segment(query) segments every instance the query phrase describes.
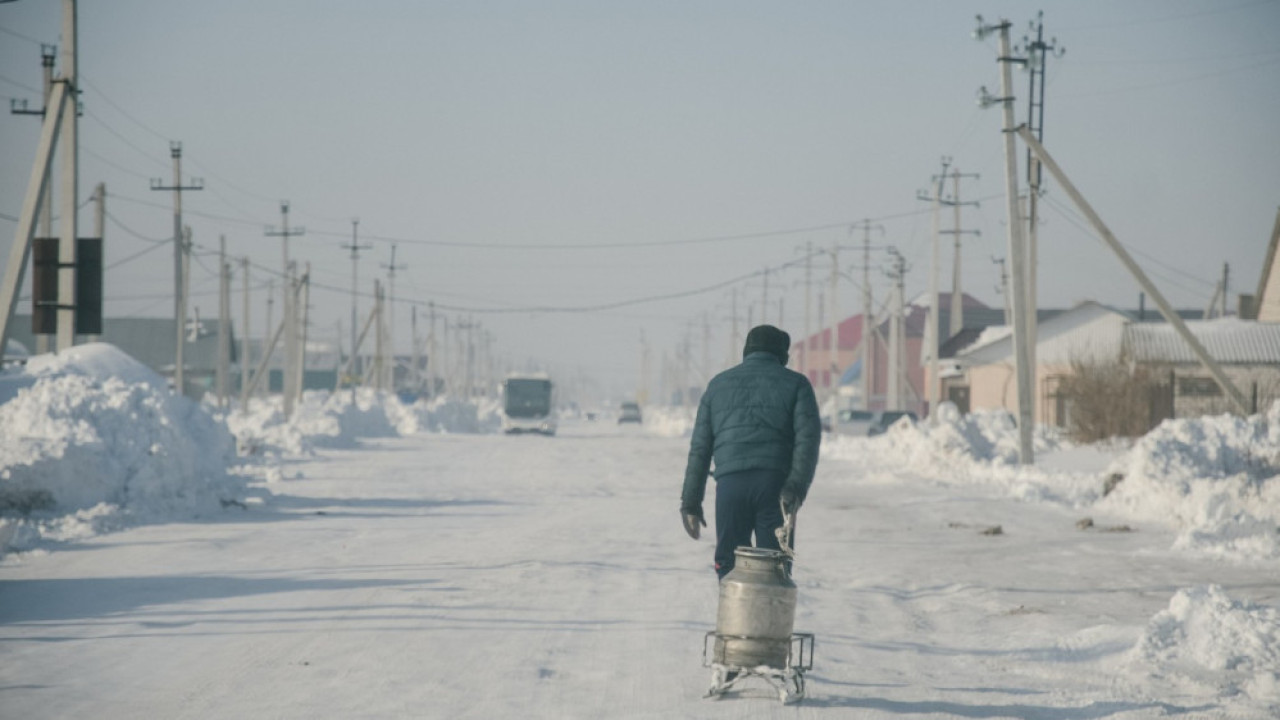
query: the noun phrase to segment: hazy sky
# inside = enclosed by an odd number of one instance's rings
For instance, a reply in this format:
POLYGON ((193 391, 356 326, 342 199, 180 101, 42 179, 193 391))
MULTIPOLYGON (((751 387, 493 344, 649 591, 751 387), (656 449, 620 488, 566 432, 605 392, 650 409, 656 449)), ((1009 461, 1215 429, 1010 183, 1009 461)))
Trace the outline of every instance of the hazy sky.
MULTIPOLYGON (((231 254, 252 259, 256 282, 281 269, 280 241, 263 230, 280 224, 279 202, 285 198, 306 235, 291 242, 292 256, 313 263, 313 336, 334 336, 349 316, 351 218, 374 248, 360 257, 362 294, 396 247, 398 347, 407 352, 411 302, 420 303, 420 328, 430 300, 451 323, 471 317, 492 333, 503 356, 596 376, 621 393, 635 390, 643 331, 657 360, 691 333, 697 359, 707 317, 714 363, 727 361, 734 288, 740 325, 759 320, 766 290, 759 273, 768 267, 768 318, 799 337, 804 330, 804 248, 841 243, 841 314, 860 304, 861 257, 850 224, 868 217, 884 227, 871 261, 876 304, 887 292, 888 244, 907 256, 909 295, 928 289, 930 205, 917 199, 948 155, 960 171, 981 175, 963 182, 965 228, 964 289, 994 307, 1002 306, 994 257, 1006 256, 1001 113, 975 105, 978 86, 999 90, 996 38, 974 41, 975 14, 1012 20, 1017 42, 1042 6, 1046 31, 1067 53, 1049 60, 1043 141, 1093 205, 1177 306, 1203 308, 1228 262, 1232 294, 1254 291, 1280 196, 1280 0, 1081 1, 1044 3, 684 1, 408 2, 116 0, 80 3, 81 198, 105 181, 108 196, 106 309, 109 316, 171 315, 172 251, 168 246, 128 259, 172 234, 171 193, 150 191, 150 180, 172 181, 169 140, 184 143, 184 179, 203 178, 205 190, 184 196, 185 219, 202 251, 214 250, 224 234, 231 254)), ((1065 307, 1085 298, 1135 308, 1139 289, 1050 181, 1040 248, 1040 306, 1065 307)), ((59 43, 61 1, 21 0, 0 5, 0 97, 39 101, 40 42, 59 43)), ((0 254, 7 259, 34 154, 39 122, 31 116, 0 115, 0 254)), ((216 311, 215 261, 204 257, 193 269, 193 302, 206 316, 216 311)), ((1026 118, 1027 74, 1015 72, 1018 117, 1026 118)), ((814 259, 815 293, 826 288, 830 259, 814 259)), ((261 334, 265 293, 258 290, 253 333, 261 334)), ((941 277, 949 286, 951 255, 948 240, 941 277)), ((91 230, 92 206, 79 219, 91 230)))

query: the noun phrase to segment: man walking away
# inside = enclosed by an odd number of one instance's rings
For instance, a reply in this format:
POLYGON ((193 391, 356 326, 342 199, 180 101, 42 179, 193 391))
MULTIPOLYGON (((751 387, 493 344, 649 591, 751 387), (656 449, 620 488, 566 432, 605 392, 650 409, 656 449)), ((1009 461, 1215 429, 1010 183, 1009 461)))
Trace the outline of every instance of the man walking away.
POLYGON ((681 514, 686 532, 696 540, 705 524, 702 506, 708 477, 714 460, 716 541, 715 570, 721 579, 733 569, 735 548, 752 545, 753 533, 756 547, 780 549, 774 530, 784 524, 780 504, 792 515, 805 500, 816 469, 821 437, 821 422, 813 388, 805 376, 786 368, 791 340, 787 333, 771 325, 759 325, 748 332, 740 364, 713 377, 701 399, 692 435, 682 494, 681 514))

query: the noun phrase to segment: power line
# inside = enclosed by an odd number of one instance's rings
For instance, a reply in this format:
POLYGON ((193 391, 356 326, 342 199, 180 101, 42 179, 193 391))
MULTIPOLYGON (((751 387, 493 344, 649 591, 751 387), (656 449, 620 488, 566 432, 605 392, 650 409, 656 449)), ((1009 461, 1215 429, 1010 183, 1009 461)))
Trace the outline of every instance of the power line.
POLYGON ((1 26, 0 27, 0 32, 25 41, 38 45, 47 44, 42 41, 37 39, 1 26))

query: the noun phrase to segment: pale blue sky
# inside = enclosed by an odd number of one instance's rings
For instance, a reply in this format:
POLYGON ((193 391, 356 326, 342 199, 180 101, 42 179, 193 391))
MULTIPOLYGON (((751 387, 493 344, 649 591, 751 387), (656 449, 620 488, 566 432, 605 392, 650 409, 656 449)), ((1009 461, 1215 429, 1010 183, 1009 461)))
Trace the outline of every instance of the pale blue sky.
MULTIPOLYGON (((696 290, 798 259, 805 242, 849 244, 848 223, 876 217, 911 264, 908 293, 928 288, 929 206, 916 199, 947 154, 961 171, 982 174, 962 186, 963 198, 984 197, 981 209, 965 208, 965 224, 983 235, 965 240, 965 290, 998 308, 996 256, 1006 255, 999 111, 975 106, 977 87, 999 88, 994 38, 973 41, 974 14, 1013 20, 1018 41, 1038 8, 1066 54, 1049 63, 1044 143, 1177 306, 1204 307, 1226 261, 1234 294, 1253 290, 1280 197, 1280 1, 1020 2, 304 2, 119 0, 81 3, 82 197, 103 180, 109 191, 108 265, 149 246, 125 230, 153 239, 171 235, 170 195, 149 190, 150 177, 171 181, 168 140, 184 143, 184 175, 203 178, 206 189, 184 199, 197 244, 213 249, 223 233, 233 254, 278 270, 279 242, 262 236, 264 225, 279 225, 278 201, 287 198, 306 235, 291 246, 324 286, 313 291, 315 335, 332 335, 349 317, 349 219, 359 216, 362 238, 380 238, 360 263, 366 291, 372 265, 390 262, 390 239, 398 239, 398 295, 475 315, 510 358, 533 357, 598 376, 623 393, 634 388, 642 329, 658 355, 670 352, 705 311, 713 322, 713 360, 729 356, 730 286, 694 296, 592 312, 481 313, 492 308, 583 308, 696 290), (675 242, 724 236, 749 236, 716 242, 675 242)), ((1085 298, 1134 308, 1139 290, 1111 254, 1062 214, 1069 200, 1051 184, 1041 240, 1041 306, 1062 308, 1085 298)), ((61 2, 22 0, 0 6, 0 97, 38 100, 40 42, 58 42, 61 2)), ((115 267, 107 279, 108 314, 165 316, 171 310, 171 253, 166 247, 115 267)), ((34 152, 36 119, 0 116, 0 250, 6 258, 34 152)), ((803 330, 803 270, 771 274, 768 317, 776 323, 781 289, 785 326, 797 338, 803 330)), ((757 278, 737 284, 741 324, 751 302, 758 321, 764 288, 757 278)), ((887 289, 887 254, 877 251, 872 283, 878 303, 887 289)), ((199 265, 192 272, 196 293, 217 290, 199 265)), ((851 312, 859 288, 842 281, 841 306, 851 312)), ((1025 117, 1026 74, 1017 72, 1018 117, 1025 117)), ((396 312, 402 349, 407 349, 409 310, 396 312)), ((846 251, 842 267, 860 278, 859 258, 846 251)), ((213 313, 214 294, 192 300, 213 313)), ((951 273, 949 248, 941 271, 945 288, 951 273)))

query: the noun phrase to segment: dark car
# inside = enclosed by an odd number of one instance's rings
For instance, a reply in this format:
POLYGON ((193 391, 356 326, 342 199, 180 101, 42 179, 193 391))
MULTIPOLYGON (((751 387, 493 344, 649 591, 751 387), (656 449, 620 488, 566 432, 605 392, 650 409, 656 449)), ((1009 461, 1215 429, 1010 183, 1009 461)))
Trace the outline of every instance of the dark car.
POLYGON ((621 411, 618 420, 618 424, 627 423, 642 423, 642 415, 639 405, 633 402, 624 402, 621 406, 621 411))
POLYGON ((836 424, 833 430, 835 434, 854 436, 866 436, 875 416, 873 412, 862 410, 847 409, 838 411, 836 424))
POLYGON ((909 419, 912 424, 916 423, 918 419, 915 413, 911 411, 881 411, 874 414, 871 423, 866 432, 867 436, 874 436, 885 433, 889 428, 901 419, 905 417, 909 419))

